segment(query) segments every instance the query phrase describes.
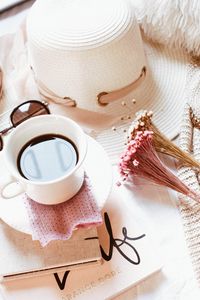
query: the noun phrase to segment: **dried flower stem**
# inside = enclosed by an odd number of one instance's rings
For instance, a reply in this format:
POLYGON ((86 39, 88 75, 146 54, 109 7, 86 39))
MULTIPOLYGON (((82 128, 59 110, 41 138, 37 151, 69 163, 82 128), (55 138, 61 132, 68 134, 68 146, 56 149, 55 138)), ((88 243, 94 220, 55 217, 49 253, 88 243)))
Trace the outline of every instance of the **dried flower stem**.
POLYGON ((137 176, 145 178, 157 184, 168 187, 176 191, 192 198, 199 202, 200 202, 200 197, 180 180, 177 176, 172 173, 163 163, 158 156, 152 143, 154 139, 153 137, 154 133, 151 131, 144 130, 146 131, 137 131, 133 139, 129 139, 128 143, 124 152, 121 156, 119 164, 119 170, 123 180, 130 179, 134 180, 134 176, 137 176))
POLYGON ((144 111, 140 111, 137 115, 136 119, 133 122, 131 127, 129 131, 129 138, 134 137, 138 130, 141 131, 149 130, 153 132, 154 133, 153 142, 156 151, 170 156, 178 160, 183 166, 187 166, 200 169, 200 163, 187 153, 183 151, 171 141, 161 133, 157 127, 153 124, 152 119, 153 113, 151 112, 144 111))

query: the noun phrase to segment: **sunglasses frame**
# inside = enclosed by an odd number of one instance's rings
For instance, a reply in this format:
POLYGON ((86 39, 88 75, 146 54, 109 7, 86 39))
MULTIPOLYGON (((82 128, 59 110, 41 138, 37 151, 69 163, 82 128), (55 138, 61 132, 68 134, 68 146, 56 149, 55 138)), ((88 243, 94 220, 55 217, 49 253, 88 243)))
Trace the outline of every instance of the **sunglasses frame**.
POLYGON ((51 114, 51 113, 48 107, 48 102, 44 101, 36 100, 28 100, 24 102, 15 107, 14 108, 11 113, 10 116, 10 121, 12 125, 0 131, 0 151, 2 151, 3 147, 3 141, 2 136, 4 135, 12 129, 17 127, 20 123, 22 123, 28 119, 32 118, 36 112, 33 113, 33 114, 26 117, 20 122, 16 123, 17 124, 13 123, 13 116, 19 108, 28 103, 33 103, 40 104, 41 106, 41 108, 45 109, 45 110, 47 114, 51 114))

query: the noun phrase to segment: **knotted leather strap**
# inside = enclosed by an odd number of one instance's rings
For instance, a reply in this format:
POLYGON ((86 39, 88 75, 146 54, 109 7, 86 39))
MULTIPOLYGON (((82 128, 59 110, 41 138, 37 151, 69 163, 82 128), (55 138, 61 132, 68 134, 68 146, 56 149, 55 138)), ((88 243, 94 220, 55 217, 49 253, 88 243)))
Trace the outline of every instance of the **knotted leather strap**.
MULTIPOLYGON (((132 91, 134 90, 142 83, 146 76, 146 67, 144 66, 141 71, 139 77, 130 84, 124 87, 117 90, 105 92, 101 92, 101 93, 97 95, 97 101, 100 106, 105 106, 119 99, 124 97, 132 91)), ((70 107, 74 107, 78 106, 78 104, 76 100, 68 96, 62 98, 57 95, 43 84, 41 81, 37 80, 38 87, 40 92, 42 96, 48 99, 50 99, 58 103, 63 104, 70 107)))
POLYGON ((120 89, 114 91, 108 92, 101 92, 97 97, 99 105, 104 106, 105 106, 111 103, 112 102, 124 97, 137 88, 142 82, 146 76, 146 67, 143 67, 140 74, 138 78, 130 84, 120 89))

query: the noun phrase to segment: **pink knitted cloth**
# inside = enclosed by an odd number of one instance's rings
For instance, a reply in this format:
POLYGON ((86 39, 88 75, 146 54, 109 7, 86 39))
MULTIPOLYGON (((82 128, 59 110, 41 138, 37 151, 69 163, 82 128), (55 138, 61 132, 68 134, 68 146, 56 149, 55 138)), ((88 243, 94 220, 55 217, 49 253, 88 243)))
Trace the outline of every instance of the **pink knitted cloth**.
POLYGON ((74 229, 82 227, 96 226, 102 224, 102 217, 93 195, 89 180, 89 179, 86 175, 83 185, 78 193, 74 197, 67 201, 63 203, 55 205, 46 205, 40 204, 34 201, 27 197, 25 199, 25 206, 26 206, 32 230, 32 236, 33 240, 39 240, 42 246, 47 245, 50 241, 55 240, 66 240, 70 238, 74 229))

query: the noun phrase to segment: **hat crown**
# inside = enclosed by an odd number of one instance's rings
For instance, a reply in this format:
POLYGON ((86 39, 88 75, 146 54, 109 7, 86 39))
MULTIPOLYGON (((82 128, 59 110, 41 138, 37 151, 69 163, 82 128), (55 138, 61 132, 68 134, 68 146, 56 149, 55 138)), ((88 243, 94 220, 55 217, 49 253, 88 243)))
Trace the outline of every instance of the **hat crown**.
POLYGON ((130 26, 133 15, 128 8, 126 1, 118 0, 67 0, 47 0, 37 0, 30 11, 27 22, 27 26, 29 35, 35 42, 39 43, 42 41, 43 46, 66 50, 75 50, 93 48, 113 41, 121 36, 123 36, 130 26))
MULTIPOLYGON (((114 108, 114 103, 103 108, 100 104, 98 96, 122 89, 138 79, 145 64, 145 58, 143 46, 138 25, 135 18, 133 9, 127 0, 47 0, 36 0, 29 12, 27 19, 27 31, 29 59, 37 80, 39 88, 42 94, 46 93, 50 94, 50 99, 53 96, 66 99, 74 99, 78 107, 94 111, 104 111, 108 112, 114 108)), ((123 96, 116 96, 116 101, 123 96)))

